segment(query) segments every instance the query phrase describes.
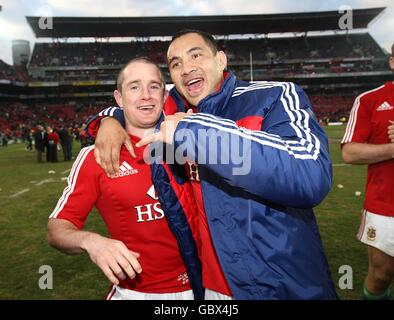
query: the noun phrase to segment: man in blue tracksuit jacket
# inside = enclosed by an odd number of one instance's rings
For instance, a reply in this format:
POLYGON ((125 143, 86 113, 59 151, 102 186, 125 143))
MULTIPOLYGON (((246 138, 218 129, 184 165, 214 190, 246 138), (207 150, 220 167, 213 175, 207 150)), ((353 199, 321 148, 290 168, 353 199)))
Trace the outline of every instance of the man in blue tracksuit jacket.
MULTIPOLYGON (((159 140, 172 145, 175 152, 175 159, 197 164, 203 204, 212 243, 225 279, 234 299, 333 299, 337 298, 312 208, 321 202, 330 190, 332 182, 332 171, 327 138, 314 116, 309 99, 301 89, 292 83, 270 82, 251 83, 239 80, 230 72, 226 71, 227 61, 223 51, 218 51, 212 37, 202 32, 186 30, 174 36, 168 51, 169 70, 175 87, 171 90, 165 106, 166 117, 159 125, 161 131, 140 141, 141 145, 159 140), (185 114, 190 109, 197 113, 185 114)), ((176 188, 191 179, 184 172, 185 167, 178 164, 166 165, 157 162, 152 164, 152 175, 159 198, 170 226, 177 238, 185 263, 192 265, 196 256, 196 245, 187 245, 192 233, 197 242, 201 240, 190 225, 190 213, 176 188), (176 180, 176 186, 172 185, 171 180, 176 180)), ((122 109, 108 108, 92 120, 90 126, 103 116, 111 115, 123 122, 122 109)), ((101 149, 101 164, 110 173, 108 151, 101 149)), ((106 150, 111 143, 99 137, 106 150)), ((124 141, 125 136, 119 134, 117 139, 112 134, 111 139, 124 141)), ((144 93, 146 97, 145 113, 149 104, 149 93, 144 93)), ((107 130, 113 130, 113 121, 108 120, 107 130)), ((189 276, 193 278, 193 271, 188 268, 189 276)))

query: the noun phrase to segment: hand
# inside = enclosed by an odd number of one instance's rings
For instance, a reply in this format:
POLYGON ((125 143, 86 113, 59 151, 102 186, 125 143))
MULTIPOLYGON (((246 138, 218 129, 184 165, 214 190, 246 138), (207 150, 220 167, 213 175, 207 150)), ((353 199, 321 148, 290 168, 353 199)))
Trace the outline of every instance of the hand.
POLYGON ((394 121, 389 120, 389 124, 390 123, 387 130, 388 134, 388 136, 390 140, 391 143, 394 143, 394 121))
POLYGON ((186 116, 193 113, 192 109, 188 109, 187 113, 180 112, 173 114, 175 115, 166 116, 160 127, 160 131, 147 136, 141 139, 135 146, 140 147, 147 145, 156 141, 161 141, 164 143, 171 144, 173 143, 174 135, 177 126, 180 121, 186 116))
POLYGON ((116 119, 110 117, 102 121, 95 141, 95 145, 94 154, 96 162, 102 167, 109 177, 113 177, 119 170, 119 165, 120 151, 123 143, 129 151, 132 157, 136 158, 136 156, 131 142, 129 136, 125 130, 116 119))
POLYGON ((90 258, 103 272, 106 276, 113 284, 118 285, 119 283, 119 279, 124 280, 127 276, 132 279, 136 276, 136 273, 141 273, 142 269, 138 261, 139 254, 128 249, 123 242, 116 240, 107 238, 97 234, 91 233, 86 238, 82 247, 88 252, 90 258))

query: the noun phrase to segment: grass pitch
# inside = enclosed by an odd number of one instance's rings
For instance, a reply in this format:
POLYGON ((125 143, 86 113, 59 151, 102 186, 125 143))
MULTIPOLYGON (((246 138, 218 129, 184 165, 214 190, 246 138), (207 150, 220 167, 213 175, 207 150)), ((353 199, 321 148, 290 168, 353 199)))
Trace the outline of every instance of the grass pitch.
MULTIPOLYGON (((34 152, 26 151, 23 144, 16 144, 0 149, 0 249, 0 299, 104 299, 109 288, 110 284, 98 268, 90 260, 86 254, 78 256, 67 256, 50 247, 46 241, 46 225, 48 217, 54 208, 66 184, 65 179, 72 164, 72 162, 61 162, 62 156, 59 152, 59 163, 36 163, 34 152), (42 290, 39 286, 40 276, 39 270, 42 265, 50 265, 53 270, 53 289, 42 290)), ((330 141, 331 155, 334 165, 334 183, 330 194, 315 210, 324 246, 338 294, 343 299, 361 299, 361 289, 367 270, 367 248, 354 238, 359 227, 360 215, 364 196, 366 173, 366 166, 351 166, 343 164, 340 153, 339 142, 343 134, 344 126, 326 128, 330 141), (341 290, 338 286, 340 277, 339 268, 345 264, 352 268, 353 289, 341 290), (355 191, 360 191, 362 196, 356 196, 355 191), (342 184, 343 188, 337 186, 342 184)), ((85 228, 106 235, 105 226, 95 209, 90 215, 85 228)), ((79 144, 74 144, 74 156, 79 150, 79 144)))

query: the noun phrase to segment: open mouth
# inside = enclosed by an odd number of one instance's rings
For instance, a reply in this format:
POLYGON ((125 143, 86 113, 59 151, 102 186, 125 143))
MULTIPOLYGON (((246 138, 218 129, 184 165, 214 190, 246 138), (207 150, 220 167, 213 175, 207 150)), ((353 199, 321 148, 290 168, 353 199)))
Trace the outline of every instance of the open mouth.
POLYGON ((187 90, 190 95, 196 95, 200 93, 203 87, 204 80, 202 79, 204 78, 196 78, 187 82, 186 85, 187 90))
POLYGON ((144 106, 140 106, 136 108, 139 110, 145 111, 149 110, 152 110, 154 107, 154 105, 146 105, 144 106))

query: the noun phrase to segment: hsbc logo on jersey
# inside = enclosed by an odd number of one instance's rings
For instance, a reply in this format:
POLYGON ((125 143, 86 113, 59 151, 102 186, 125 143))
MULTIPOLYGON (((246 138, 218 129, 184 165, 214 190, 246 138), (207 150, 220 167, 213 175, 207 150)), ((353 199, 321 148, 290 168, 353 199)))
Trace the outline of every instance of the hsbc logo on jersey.
MULTIPOLYGON (((160 202, 156 202, 156 203, 137 206, 133 207, 136 211, 137 217, 137 222, 147 222, 156 220, 164 218, 164 213, 162 209, 161 210, 160 202)), ((158 197, 156 193, 153 184, 149 189, 146 194, 151 198, 158 201, 158 197)))

